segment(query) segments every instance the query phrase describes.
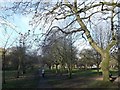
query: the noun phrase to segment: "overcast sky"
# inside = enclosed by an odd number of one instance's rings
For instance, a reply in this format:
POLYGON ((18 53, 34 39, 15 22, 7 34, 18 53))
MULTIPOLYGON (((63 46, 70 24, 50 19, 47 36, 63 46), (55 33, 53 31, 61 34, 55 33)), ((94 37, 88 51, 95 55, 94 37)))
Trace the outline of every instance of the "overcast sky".
MULTIPOLYGON (((21 32, 23 35, 26 31, 27 33, 27 30, 31 30, 31 26, 30 28, 29 23, 30 19, 31 21, 32 15, 27 15, 27 16, 19 14, 15 14, 9 17, 6 17, 6 14, 10 14, 11 12, 8 11, 6 12, 3 7, 5 6, 9 6, 10 5, 10 1, 9 3, 7 3, 4 1, 2 2, 1 0, 0 5, 0 12, 1 10, 0 15, 1 20, 3 19, 5 20, 12 25, 13 25, 14 28, 15 26, 15 31, 12 27, 11 29, 10 26, 6 26, 2 24, 0 24, 0 47, 4 47, 8 38, 9 38, 6 48, 10 47, 11 43, 13 47, 14 46, 18 45, 18 42, 16 42, 20 37, 21 36, 17 33, 21 32)), ((80 43, 78 43, 82 41, 80 40, 74 44, 77 46, 80 46, 81 43, 81 48, 84 47, 85 47, 85 42, 80 43)), ((36 30, 36 33, 40 32, 36 30)))
MULTIPOLYGON (((0 26, 0 47, 3 47, 5 44, 8 37, 10 37, 9 41, 7 46, 11 45, 14 41, 15 39, 20 37, 20 35, 18 34, 20 32, 24 34, 26 32, 28 31, 26 30, 30 30, 32 27, 29 26, 29 21, 31 20, 32 16, 33 15, 29 15, 25 16, 20 14, 14 14, 13 17, 8 17, 6 18, 5 15, 6 14, 12 13, 11 12, 6 11, 5 12, 3 7, 6 5, 10 5, 10 1, 11 0, 0 0, 0 12, 1 10, 0 14, 0 18, 5 17, 6 19, 6 20, 15 26, 17 31, 19 32, 17 33, 16 31, 7 26, 7 29, 5 25, 4 27, 1 23, 0 26), (9 3, 5 3, 8 1, 9 3), (6 28, 6 30, 4 29, 6 28)), ((78 46, 79 49, 82 49, 83 47, 88 47, 89 44, 87 42, 87 46, 86 46, 86 42, 82 40, 80 40, 76 42, 75 45, 78 46)), ((14 43, 13 46, 14 46, 19 43, 14 43)), ((102 1, 100 0, 96 0, 97 1, 102 1)), ((18 1, 20 0, 16 0, 14 1, 18 1)), ((110 1, 112 0, 108 0, 106 1, 110 1)), ((38 32, 36 29, 36 33, 38 32)), ((106 0, 101 0, 104 1, 106 0)), ((116 1, 118 0, 113 0, 116 1)), ((93 1, 95 1, 93 0, 91 0, 93 1)))

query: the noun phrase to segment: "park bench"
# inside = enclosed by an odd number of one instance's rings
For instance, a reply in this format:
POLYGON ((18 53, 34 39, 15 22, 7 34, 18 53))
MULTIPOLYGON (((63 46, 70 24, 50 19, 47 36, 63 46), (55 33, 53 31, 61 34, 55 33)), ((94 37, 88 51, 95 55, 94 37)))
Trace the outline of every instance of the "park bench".
POLYGON ((112 76, 112 74, 110 74, 109 77, 111 82, 112 82, 119 76, 112 76))

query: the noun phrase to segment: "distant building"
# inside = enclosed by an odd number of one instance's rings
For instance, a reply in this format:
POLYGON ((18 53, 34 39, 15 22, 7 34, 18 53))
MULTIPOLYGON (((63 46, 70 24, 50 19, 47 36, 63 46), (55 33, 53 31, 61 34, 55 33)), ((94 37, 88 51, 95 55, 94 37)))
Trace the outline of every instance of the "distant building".
MULTIPOLYGON (((3 48, 0 48, 0 71, 2 70, 2 54, 3 48)), ((0 73, 1 73, 2 72, 0 72, 0 73)))
POLYGON ((10 47, 12 48, 7 48, 7 50, 6 54, 8 55, 15 50, 17 50, 17 47, 10 47))
POLYGON ((2 56, 2 53, 4 49, 2 48, 0 48, 0 56, 2 56))
MULTIPOLYGON (((10 47, 12 48, 7 48, 6 51, 6 55, 8 55, 15 50, 17 50, 17 47, 10 47)), ((0 56, 2 56, 2 51, 3 53, 4 48, 0 48, 0 56)))

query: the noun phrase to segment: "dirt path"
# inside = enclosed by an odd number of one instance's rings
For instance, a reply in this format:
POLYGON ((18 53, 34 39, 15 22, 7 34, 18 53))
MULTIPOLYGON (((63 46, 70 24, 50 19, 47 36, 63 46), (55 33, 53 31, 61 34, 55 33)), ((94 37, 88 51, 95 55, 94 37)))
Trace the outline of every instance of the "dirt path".
POLYGON ((87 81, 85 77, 75 77, 71 79, 68 79, 67 76, 62 76, 62 77, 58 75, 59 76, 57 76, 53 74, 49 74, 45 75, 45 77, 44 79, 40 73, 40 79, 38 85, 37 89, 38 88, 78 88, 82 86, 83 87, 84 87, 89 83, 88 80, 87 81), (54 84, 51 84, 52 83, 54 84))
POLYGON ((51 86, 48 82, 51 77, 50 75, 45 75, 44 79, 42 76, 41 70, 38 71, 39 73, 38 72, 39 76, 39 81, 37 89, 38 88, 52 88, 54 86, 51 86))
POLYGON ((48 79, 42 78, 41 78, 38 84, 38 88, 52 88, 52 86, 48 83, 48 79))
MULTIPOLYGON (((50 88, 48 89, 57 88, 86 88, 91 87, 92 83, 94 87, 94 81, 102 81, 102 79, 103 79, 101 75, 99 76, 87 76, 89 75, 85 76, 82 76, 73 74, 71 79, 69 79, 67 74, 63 74, 62 76, 60 75, 56 75, 50 72, 45 74, 45 78, 44 79, 39 71, 39 79, 38 88, 50 88)), ((101 85, 101 82, 100 83, 101 85)), ((99 84, 98 85, 99 87, 99 84)))
POLYGON ((89 84, 93 83, 95 81, 102 81, 102 76, 96 76, 94 77, 92 76, 93 77, 87 76, 88 77, 84 76, 78 76, 80 75, 77 76, 73 75, 73 76, 70 80, 66 74, 65 76, 65 74, 61 76, 59 75, 57 75, 50 73, 45 74, 45 78, 42 77, 41 73, 39 73, 39 81, 37 89, 38 88, 50 88, 48 89, 57 88, 85 88, 89 87, 89 84))

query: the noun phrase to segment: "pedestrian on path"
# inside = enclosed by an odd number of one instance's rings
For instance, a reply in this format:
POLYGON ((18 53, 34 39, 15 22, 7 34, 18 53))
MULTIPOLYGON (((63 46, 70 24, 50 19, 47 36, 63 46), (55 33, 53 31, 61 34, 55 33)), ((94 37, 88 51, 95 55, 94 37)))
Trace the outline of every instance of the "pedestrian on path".
POLYGON ((42 76, 44 79, 45 75, 45 71, 46 70, 42 69, 42 76))

